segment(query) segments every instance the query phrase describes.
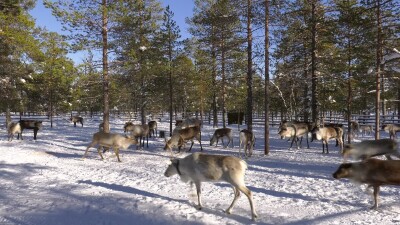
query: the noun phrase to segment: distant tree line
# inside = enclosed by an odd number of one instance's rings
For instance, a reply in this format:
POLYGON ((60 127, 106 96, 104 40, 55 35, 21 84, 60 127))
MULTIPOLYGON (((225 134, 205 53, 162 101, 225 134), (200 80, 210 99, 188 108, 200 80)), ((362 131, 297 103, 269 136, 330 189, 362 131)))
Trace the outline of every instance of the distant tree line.
MULTIPOLYGON (((225 116, 218 122, 217 112, 243 112, 247 115, 264 111, 267 101, 269 111, 282 113, 289 119, 302 118, 307 121, 317 121, 324 112, 331 111, 341 112, 349 117, 353 113, 375 113, 400 112, 400 60, 386 58, 400 49, 400 10, 398 1, 392 0, 236 0, 195 0, 193 16, 187 19, 192 37, 182 40, 180 30, 173 18, 174 14, 169 7, 163 8, 160 0, 89 0, 85 1, 45 0, 44 5, 50 9, 70 35, 62 35, 37 27, 29 12, 35 5, 35 0, 0 0, 0 92, 3 99, 0 103, 1 111, 45 111, 52 115, 59 112, 80 111, 90 112, 103 111, 106 132, 109 128, 108 122, 110 110, 140 112, 145 123, 145 115, 168 112, 172 118, 177 112, 194 113, 202 117, 208 112, 212 117, 215 127, 220 123, 226 126, 225 116), (67 56, 67 52, 85 51, 85 60, 77 66, 67 56)), ((252 121, 250 116, 246 119, 250 130, 252 121)))

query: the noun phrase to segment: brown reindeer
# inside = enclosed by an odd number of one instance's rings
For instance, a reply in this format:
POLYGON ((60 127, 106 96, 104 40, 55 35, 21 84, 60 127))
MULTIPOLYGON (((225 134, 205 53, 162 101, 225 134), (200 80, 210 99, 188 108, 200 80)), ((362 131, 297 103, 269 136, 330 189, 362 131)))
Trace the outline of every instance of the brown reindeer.
POLYGON ((400 160, 380 160, 372 158, 361 162, 353 163, 347 163, 341 164, 335 173, 332 174, 335 179, 347 178, 351 180, 359 183, 368 184, 368 187, 372 187, 374 191, 373 192, 374 204, 371 209, 378 209, 378 195, 380 190, 380 186, 385 185, 400 185, 400 160))
POLYGON ((70 119, 70 121, 74 123, 74 127, 76 127, 76 123, 81 123, 81 124, 83 128, 83 118, 78 116, 72 116, 70 119))
POLYGON ((210 146, 214 145, 214 144, 218 145, 219 138, 220 140, 221 138, 223 147, 225 147, 224 145, 223 138, 226 137, 227 137, 229 141, 228 142, 226 146, 227 148, 231 142, 232 147, 233 149, 233 144, 232 129, 228 128, 219 128, 221 129, 216 129, 213 135, 210 140, 210 146))
POLYGON ((181 129, 179 129, 173 133, 172 137, 167 141, 165 145, 164 150, 169 150, 172 154, 172 150, 174 147, 178 147, 179 152, 186 141, 190 140, 192 143, 188 151, 191 151, 192 147, 194 143, 193 139, 195 139, 200 142, 201 151, 203 151, 201 141, 201 131, 200 127, 196 126, 194 127, 189 127, 181 129))
POLYGON ((34 140, 36 140, 38 130, 41 129, 42 125, 42 121, 34 120, 20 120, 19 122, 21 129, 21 130, 20 134, 18 132, 18 135, 17 139, 19 139, 19 134, 20 136, 21 134, 21 140, 23 140, 22 135, 22 133, 24 129, 33 129, 34 133, 34 140))
POLYGON ((244 154, 246 158, 249 157, 251 157, 253 153, 253 149, 255 145, 255 135, 250 131, 246 129, 244 129, 240 131, 239 136, 239 157, 241 157, 241 155, 240 151, 243 145, 244 150, 244 154))

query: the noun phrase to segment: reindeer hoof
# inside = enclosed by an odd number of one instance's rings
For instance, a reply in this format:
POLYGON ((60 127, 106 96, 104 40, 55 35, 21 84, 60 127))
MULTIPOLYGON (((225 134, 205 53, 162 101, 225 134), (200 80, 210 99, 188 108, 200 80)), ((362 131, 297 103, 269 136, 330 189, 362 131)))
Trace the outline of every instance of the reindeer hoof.
POLYGON ((370 207, 370 210, 378 210, 378 208, 375 204, 374 206, 370 207))
POLYGON ((196 206, 197 211, 198 210, 202 210, 202 206, 196 206))

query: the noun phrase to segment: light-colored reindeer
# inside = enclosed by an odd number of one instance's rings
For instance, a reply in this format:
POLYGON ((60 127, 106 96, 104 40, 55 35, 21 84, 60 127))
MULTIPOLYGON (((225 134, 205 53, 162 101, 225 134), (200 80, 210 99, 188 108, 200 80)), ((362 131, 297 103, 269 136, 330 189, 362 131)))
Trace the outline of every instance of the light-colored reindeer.
POLYGON ((219 155, 211 155, 199 153, 194 153, 182 159, 172 159, 171 163, 163 174, 168 177, 178 174, 183 182, 190 182, 191 184, 195 184, 197 193, 198 203, 197 209, 202 209, 201 194, 201 182, 215 182, 222 181, 232 184, 234 191, 234 198, 231 204, 226 211, 230 215, 235 203, 239 197, 241 192, 246 195, 249 201, 251 210, 251 217, 254 222, 257 217, 256 211, 254 206, 252 193, 245 185, 244 179, 245 171, 247 168, 247 164, 242 160, 236 157, 219 155))
POLYGON ((155 138, 157 135, 157 121, 150 121, 148 122, 149 130, 149 135, 151 138, 152 134, 155 138))
POLYGON ((390 139, 397 139, 396 133, 399 132, 400 132, 400 125, 392 124, 384 124, 382 127, 383 130, 389 133, 390 139))
POLYGON ((288 139, 293 138, 293 139, 289 148, 290 150, 292 147, 294 141, 296 144, 297 149, 299 149, 299 147, 298 143, 299 137, 301 138, 300 141, 300 148, 302 142, 303 136, 306 136, 307 143, 307 147, 309 148, 309 144, 307 136, 308 134, 308 128, 301 127, 297 127, 297 130, 292 126, 288 126, 286 127, 282 127, 278 133, 280 137, 281 135, 281 140, 283 137, 290 138, 288 139), (297 131, 297 133, 295 132, 297 131))
POLYGON ((326 151, 327 155, 329 153, 328 146, 328 141, 331 139, 336 139, 337 143, 337 145, 340 145, 340 153, 343 153, 343 144, 344 146, 343 139, 343 129, 339 127, 326 127, 318 128, 320 127, 316 127, 312 130, 312 134, 315 135, 317 140, 322 140, 323 150, 322 154, 323 153, 325 153, 325 145, 326 147, 326 151))
MULTIPOLYGON (((18 121, 17 123, 13 122, 9 124, 8 129, 8 141, 12 141, 15 134, 19 134, 18 135, 22 133, 22 129, 20 124, 18 121)), ((21 138, 22 140, 22 136, 21 134, 21 138)))
POLYGON ((146 144, 148 149, 149 126, 150 125, 144 124, 142 125, 134 124, 131 122, 127 122, 124 126, 124 132, 131 132, 132 139, 133 138, 139 138, 139 145, 140 147, 144 147, 145 137, 147 141, 147 143, 146 144))
POLYGON ((106 133, 102 132, 98 132, 93 135, 92 141, 87 148, 82 158, 85 158, 90 148, 95 146, 98 145, 97 151, 100 156, 102 160, 104 159, 100 151, 102 147, 109 148, 113 148, 118 160, 118 162, 122 162, 121 161, 119 157, 119 149, 121 148, 125 150, 131 145, 133 144, 137 144, 138 143, 136 139, 132 139, 128 137, 118 134, 106 133))

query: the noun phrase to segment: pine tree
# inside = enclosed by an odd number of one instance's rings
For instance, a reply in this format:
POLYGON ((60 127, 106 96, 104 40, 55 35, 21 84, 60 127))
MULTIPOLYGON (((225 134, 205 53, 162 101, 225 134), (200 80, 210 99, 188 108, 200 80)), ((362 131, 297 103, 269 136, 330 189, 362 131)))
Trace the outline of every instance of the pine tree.
POLYGON ((172 135, 173 109, 173 66, 172 68, 173 59, 176 58, 177 53, 177 49, 179 46, 180 31, 176 23, 173 19, 174 13, 171 11, 169 6, 167 6, 164 13, 163 19, 163 23, 161 27, 159 36, 159 40, 162 50, 163 55, 167 59, 168 65, 167 64, 168 69, 169 103, 170 128, 170 135, 172 135))
POLYGON ((74 44, 77 49, 101 49, 102 55, 103 103, 103 115, 104 131, 108 133, 110 129, 109 124, 110 109, 109 102, 109 64, 108 60, 109 42, 109 32, 113 27, 113 21, 109 18, 113 19, 113 11, 115 4, 114 2, 109 2, 106 0, 102 0, 100 4, 95 0, 72 2, 62 0, 52 1, 44 0, 45 6, 51 8, 53 14, 63 23, 63 28, 72 32, 70 38, 75 42, 74 44))
POLYGON ((33 71, 32 66, 26 63, 28 61, 36 61, 40 54, 38 41, 33 37, 36 34, 34 21, 28 15, 27 10, 33 8, 34 2, 26 0, 5 0, 0 2, 0 88, 0 95, 2 96, 2 100, 0 104, 0 109, 6 112, 6 126, 10 121, 10 111, 12 110, 21 112, 25 109, 24 93, 26 93, 26 81, 30 82, 33 71))

